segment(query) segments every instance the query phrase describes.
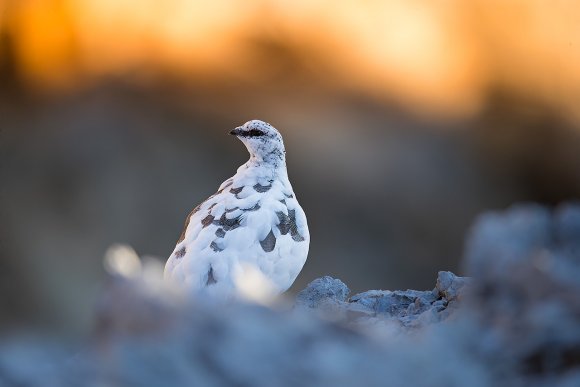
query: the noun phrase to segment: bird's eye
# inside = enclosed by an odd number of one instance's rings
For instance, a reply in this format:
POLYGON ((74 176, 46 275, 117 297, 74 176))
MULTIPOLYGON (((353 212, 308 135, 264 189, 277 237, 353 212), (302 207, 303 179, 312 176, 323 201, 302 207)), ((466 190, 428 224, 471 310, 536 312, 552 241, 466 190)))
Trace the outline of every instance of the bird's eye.
POLYGON ((257 129, 252 129, 242 134, 246 137, 257 137, 265 135, 265 133, 257 129))

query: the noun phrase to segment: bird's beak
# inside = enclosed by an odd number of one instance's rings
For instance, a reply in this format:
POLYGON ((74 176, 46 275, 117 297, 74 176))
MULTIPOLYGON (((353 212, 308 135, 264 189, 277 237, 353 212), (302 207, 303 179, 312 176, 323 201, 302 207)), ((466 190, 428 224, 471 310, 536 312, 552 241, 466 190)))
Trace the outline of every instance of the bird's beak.
POLYGON ((237 136, 241 134, 242 132, 242 128, 240 127, 236 127, 236 128, 230 131, 229 134, 237 136))

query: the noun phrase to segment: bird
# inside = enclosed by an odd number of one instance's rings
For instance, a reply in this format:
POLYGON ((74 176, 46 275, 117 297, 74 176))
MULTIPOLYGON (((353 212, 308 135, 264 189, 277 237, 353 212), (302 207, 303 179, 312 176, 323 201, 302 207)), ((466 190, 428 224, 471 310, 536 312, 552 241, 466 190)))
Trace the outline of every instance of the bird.
POLYGON ((184 228, 172 253, 165 264, 164 278, 185 287, 192 294, 201 294, 228 300, 239 298, 239 279, 253 280, 252 271, 257 271, 269 284, 268 290, 274 297, 286 291, 293 283, 307 260, 310 238, 306 215, 299 203, 289 180, 286 165, 286 153, 281 133, 270 124, 260 120, 251 120, 230 131, 231 135, 236 136, 246 147, 250 155, 249 160, 238 168, 236 174, 222 183, 216 193, 193 209, 186 219, 184 228))

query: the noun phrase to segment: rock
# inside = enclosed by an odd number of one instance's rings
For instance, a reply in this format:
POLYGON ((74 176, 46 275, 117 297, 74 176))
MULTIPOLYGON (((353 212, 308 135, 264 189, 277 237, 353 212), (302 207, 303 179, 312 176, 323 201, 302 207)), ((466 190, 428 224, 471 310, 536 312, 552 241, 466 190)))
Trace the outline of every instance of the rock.
POLYGON ((414 329, 442 321, 448 318, 456 308, 456 302, 462 298, 470 282, 469 278, 459 277, 450 272, 439 272, 436 287, 431 291, 419 291, 415 290, 395 291, 372 290, 352 296, 347 304, 338 305, 348 311, 357 311, 360 315, 356 322, 364 325, 364 319, 372 316, 397 324, 401 327, 414 329))
POLYGON ((459 301, 463 296, 467 288, 466 287, 471 283, 471 279, 466 277, 459 277, 451 272, 447 271, 439 271, 436 286, 434 290, 439 296, 445 299, 449 302, 454 301, 459 301))
POLYGON ((465 263, 467 271, 473 278, 473 293, 466 305, 473 319, 479 321, 480 335, 494 339, 477 343, 482 353, 493 358, 493 363, 500 371, 508 386, 508 375, 524 385, 529 385, 549 376, 549 381, 544 385, 558 385, 566 380, 565 375, 573 371, 577 374, 575 383, 580 384, 580 287, 580 204, 569 204, 552 211, 535 205, 517 206, 504 212, 482 215, 474 226, 468 240, 465 263))
POLYGON ((299 293, 296 299, 296 307, 313 310, 327 320, 346 324, 352 328, 366 328, 369 322, 387 322, 403 328, 418 328, 426 324, 430 324, 441 321, 449 317, 450 313, 442 313, 447 310, 451 303, 457 301, 468 283, 468 279, 456 276, 450 272, 440 272, 435 290, 429 291, 418 291, 414 290, 398 291, 372 290, 354 295, 348 299, 349 289, 341 280, 327 276, 314 280, 303 290, 299 293))
POLYGON ((215 386, 382 386, 447 387, 580 386, 580 211, 580 205, 569 204, 552 211, 535 205, 517 206, 504 212, 482 215, 472 229, 466 246, 465 269, 471 278, 459 277, 450 272, 440 271, 433 291, 399 291, 371 290, 348 298, 349 290, 342 281, 328 277, 318 278, 298 295, 295 309, 286 311, 245 304, 217 305, 205 299, 193 301, 151 286, 143 279, 113 278, 107 283, 97 310, 96 329, 76 353, 68 350, 69 360, 65 361, 66 346, 38 341, 13 340, 0 346, 0 386, 153 386, 192 385, 215 386), (332 319, 320 319, 331 314, 332 319))
POLYGON ((345 302, 350 292, 349 288, 339 279, 335 279, 329 276, 324 276, 313 281, 303 290, 297 295, 296 301, 296 305, 311 308, 316 308, 323 304, 332 303, 338 303, 345 302))
MULTIPOLYGON (((378 291, 369 291, 355 295, 349 300, 350 304, 346 306, 351 309, 354 305, 358 310, 362 309, 375 316, 395 322, 406 327, 413 326, 415 321, 419 315, 427 311, 436 300, 436 296, 430 291, 416 291, 412 290, 402 291, 378 291)), ((359 320, 359 323, 364 322, 359 320)))
POLYGON ((505 213, 495 212, 485 213, 478 218, 467 240, 466 262, 467 266, 467 272, 472 276, 501 279, 507 281, 514 274, 513 270, 518 268, 520 264, 527 262, 551 243, 551 218, 550 213, 546 208, 536 205, 517 205, 505 213))

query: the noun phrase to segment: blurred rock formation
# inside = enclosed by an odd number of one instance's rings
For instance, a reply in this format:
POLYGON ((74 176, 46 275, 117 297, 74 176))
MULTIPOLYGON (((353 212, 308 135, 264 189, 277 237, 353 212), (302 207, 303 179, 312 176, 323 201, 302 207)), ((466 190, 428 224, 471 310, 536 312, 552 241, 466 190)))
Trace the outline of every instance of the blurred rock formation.
POLYGON ((449 272, 440 272, 434 291, 370 291, 348 297, 349 289, 341 280, 325 277, 314 281, 297 296, 295 309, 276 309, 240 304, 219 307, 203 300, 193 301, 156 289, 140 279, 110 278, 101 296, 93 335, 72 358, 62 345, 13 339, 0 348, 0 385, 53 386, 165 386, 169 385, 240 386, 320 386, 446 386, 577 386, 580 381, 580 204, 566 204, 552 211, 536 205, 519 205, 505 212, 483 214, 472 228, 467 244, 464 262, 469 278, 458 277, 449 272))

